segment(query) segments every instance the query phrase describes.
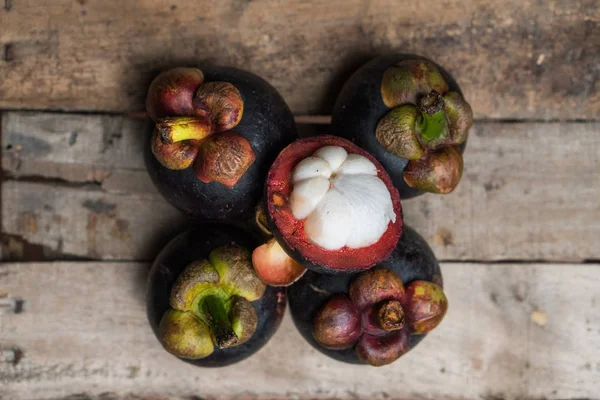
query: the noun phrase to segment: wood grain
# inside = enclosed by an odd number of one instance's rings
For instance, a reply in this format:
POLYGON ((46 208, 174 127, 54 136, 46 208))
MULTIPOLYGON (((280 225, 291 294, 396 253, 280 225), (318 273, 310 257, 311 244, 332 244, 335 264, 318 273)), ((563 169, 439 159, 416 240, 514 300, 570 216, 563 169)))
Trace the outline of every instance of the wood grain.
POLYGON ((597 289, 600 284, 600 264, 442 264, 450 309, 441 326, 413 351, 396 363, 380 369, 346 365, 326 358, 311 348, 296 331, 288 315, 272 341, 252 358, 234 366, 217 370, 198 369, 179 361, 162 350, 147 324, 144 306, 145 263, 100 263, 0 264, 0 292, 24 300, 22 313, 0 313, 0 335, 3 349, 17 349, 22 353, 18 362, 0 363, 0 395, 7 399, 39 400, 81 393, 96 394, 100 392, 173 395, 228 398, 237 397, 355 398, 490 399, 541 399, 596 398, 599 392, 600 302, 597 289))
POLYGON ((56 0, 10 0, 0 12, 0 108, 50 109, 123 112, 142 110, 147 85, 159 70, 176 65, 195 65, 200 61, 242 67, 261 75, 278 89, 296 114, 328 114, 340 86, 353 70, 373 56, 387 52, 413 52, 434 58, 455 74, 479 118, 596 119, 600 116, 600 9, 596 0, 554 0, 542 2, 516 0, 450 1, 425 0, 398 2, 393 0, 255 1, 226 0, 215 2, 204 0, 170 2, 153 0, 116 1, 56 0))
MULTIPOLYGON (((4 258, 36 260, 75 257, 130 260, 151 260, 157 252, 156 245, 181 228, 184 219, 157 194, 145 171, 142 158, 141 121, 118 116, 11 112, 3 115, 2 163, 5 176, 13 177, 3 185, 2 226, 4 234, 4 258)), ((600 259, 600 207, 597 200, 600 183, 600 123, 488 123, 477 123, 472 131, 465 157, 465 173, 457 191, 447 196, 426 195, 403 202, 405 221, 417 229, 429 242, 441 260, 530 260, 575 261, 600 259)))

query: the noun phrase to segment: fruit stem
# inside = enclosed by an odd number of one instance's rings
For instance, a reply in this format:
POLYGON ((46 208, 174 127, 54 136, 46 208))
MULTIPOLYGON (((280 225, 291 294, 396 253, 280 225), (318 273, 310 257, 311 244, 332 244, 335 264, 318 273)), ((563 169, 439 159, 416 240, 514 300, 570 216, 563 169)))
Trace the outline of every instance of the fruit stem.
POLYGON ((417 132, 421 135, 425 142, 429 142, 439 138, 444 131, 446 120, 444 109, 444 99, 437 91, 433 90, 428 94, 420 99, 417 104, 417 109, 421 112, 416 121, 417 132))
POLYGON ((201 140, 207 138, 212 132, 212 126, 208 119, 201 117, 172 117, 159 120, 156 124, 157 129, 160 135, 161 141, 165 144, 171 144, 187 140, 201 140))
POLYGON ((218 347, 223 348, 231 347, 237 343, 238 339, 233 329, 224 303, 222 299, 214 295, 210 295, 203 299, 202 311, 211 329, 218 347))
POLYGON ((387 331, 392 331, 402 329, 404 325, 404 311, 402 307, 400 302, 396 300, 388 300, 383 302, 376 306, 378 307, 377 314, 377 321, 381 328, 387 331))
POLYGON ((269 237, 273 236, 273 235, 269 227, 267 216, 266 206, 263 200, 257 206, 255 210, 255 222, 257 226, 263 234, 269 237))

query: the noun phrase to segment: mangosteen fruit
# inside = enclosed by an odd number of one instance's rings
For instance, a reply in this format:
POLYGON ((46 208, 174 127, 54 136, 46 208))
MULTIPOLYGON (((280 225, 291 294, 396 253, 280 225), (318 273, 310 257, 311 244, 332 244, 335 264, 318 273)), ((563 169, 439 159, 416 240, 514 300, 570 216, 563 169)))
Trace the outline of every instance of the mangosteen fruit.
POLYGON ((265 345, 280 325, 286 306, 285 289, 267 286, 257 275, 252 267, 251 252, 261 242, 257 237, 239 228, 222 224, 206 224, 182 233, 169 242, 154 261, 148 278, 147 299, 147 311, 150 324, 156 336, 166 351, 194 365, 205 367, 219 367, 235 363, 249 357, 265 345))
POLYGON ((452 76, 440 66, 431 60, 415 55, 397 54, 378 57, 358 69, 345 84, 336 101, 332 116, 331 133, 349 139, 375 156, 391 176, 403 199, 409 198, 428 192, 446 195, 454 190, 462 177, 463 167, 463 154, 473 117, 472 110, 452 76))
POLYGON ((175 207, 193 217, 205 220, 227 220, 250 217, 256 205, 262 196, 262 184, 270 165, 281 150, 298 137, 292 113, 282 98, 274 88, 261 78, 251 73, 234 68, 207 66, 201 70, 196 68, 175 68, 159 74, 150 85, 146 101, 147 115, 145 161, 149 175, 163 197, 175 207))
POLYGON ((373 156, 349 141, 339 137, 323 135, 298 140, 287 147, 281 152, 269 170, 266 183, 265 211, 268 228, 274 237, 272 241, 258 248, 253 256, 254 267, 264 275, 276 274, 276 264, 287 255, 304 267, 322 273, 336 273, 365 270, 384 260, 394 249, 402 232, 402 213, 399 194, 386 172, 373 156))
POLYGON ((390 257, 373 268, 356 274, 333 275, 319 274, 309 271, 297 282, 288 289, 288 298, 294 323, 304 338, 317 350, 334 359, 347 363, 380 366, 392 363, 419 343, 424 337, 441 322, 448 308, 448 301, 444 294, 441 271, 433 253, 423 238, 406 225, 401 238, 390 257))

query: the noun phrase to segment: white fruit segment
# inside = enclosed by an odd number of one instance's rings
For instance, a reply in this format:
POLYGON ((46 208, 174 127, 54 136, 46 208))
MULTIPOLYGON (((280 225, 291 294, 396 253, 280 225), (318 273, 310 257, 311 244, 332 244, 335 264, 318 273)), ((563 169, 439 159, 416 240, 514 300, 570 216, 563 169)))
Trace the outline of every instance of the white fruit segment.
POLYGON ((290 198, 290 207, 295 219, 304 220, 305 233, 311 242, 328 250, 337 250, 346 246, 350 248, 360 248, 369 246, 377 242, 387 230, 390 221, 395 222, 396 218, 390 193, 386 185, 377 175, 377 168, 368 158, 357 154, 348 154, 341 146, 325 146, 316 151, 312 156, 301 161, 293 170, 291 180, 294 186, 290 198))

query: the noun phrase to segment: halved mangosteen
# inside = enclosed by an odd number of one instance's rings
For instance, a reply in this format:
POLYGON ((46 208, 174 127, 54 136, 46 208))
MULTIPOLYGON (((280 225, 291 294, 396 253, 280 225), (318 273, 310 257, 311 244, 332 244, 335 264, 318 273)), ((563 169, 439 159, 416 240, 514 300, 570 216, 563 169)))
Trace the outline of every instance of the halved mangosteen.
POLYGON ((472 111, 455 81, 441 66, 423 57, 407 54, 396 54, 376 58, 358 69, 345 84, 336 101, 332 117, 332 134, 349 139, 375 156, 391 176, 403 199, 409 198, 428 192, 442 194, 453 192, 460 180, 463 170, 463 154, 473 117, 472 111))
POLYGON ((271 164, 279 152, 298 137, 292 113, 282 98, 272 86, 255 74, 229 67, 205 67, 201 70, 194 68, 175 68, 164 72, 156 77, 150 86, 146 102, 148 115, 145 160, 149 175, 163 197, 178 209, 194 217, 206 220, 227 220, 250 217, 256 205, 262 196, 262 183, 271 164))
POLYGON ((156 336, 167 351, 185 361, 201 367, 219 367, 235 363, 249 357, 265 345, 278 328, 282 319, 286 305, 285 289, 268 286, 259 278, 252 267, 251 252, 261 242, 257 237, 238 228, 220 224, 206 224, 178 235, 162 250, 154 262, 149 275, 147 291, 147 311, 150 324, 156 336))
POLYGON ((391 256, 374 268, 357 274, 332 275, 320 274, 309 271, 297 282, 287 290, 291 313, 295 324, 302 335, 315 349, 332 358, 347 363, 380 366, 393 362, 418 344, 426 334, 439 325, 447 311, 448 301, 444 294, 441 271, 433 253, 424 239, 409 227, 405 226, 402 236, 391 256))
MULTIPOLYGON (((367 152, 347 140, 334 136, 322 135, 298 140, 284 149, 274 162, 267 176, 266 189, 266 215, 270 228, 280 247, 292 258, 304 267, 323 273, 333 273, 359 271, 370 268, 387 257, 394 250, 402 231, 402 213, 399 194, 382 166, 367 152)), ((268 266, 263 265, 272 253, 265 250, 261 257, 255 257, 254 268, 268 270, 268 266)), ((276 245, 272 251, 282 253, 276 245)))

